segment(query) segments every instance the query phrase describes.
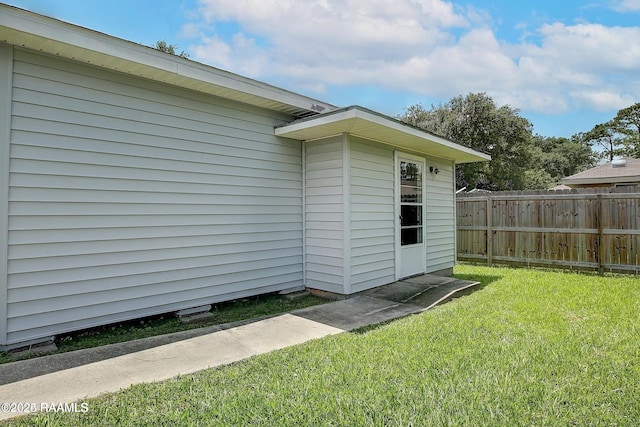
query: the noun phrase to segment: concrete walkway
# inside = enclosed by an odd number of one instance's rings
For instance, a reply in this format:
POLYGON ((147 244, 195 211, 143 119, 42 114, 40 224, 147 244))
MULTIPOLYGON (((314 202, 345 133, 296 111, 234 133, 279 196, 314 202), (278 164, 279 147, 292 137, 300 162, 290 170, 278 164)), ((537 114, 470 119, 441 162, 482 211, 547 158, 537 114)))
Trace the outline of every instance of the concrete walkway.
MULTIPOLYGON (((474 286, 478 283, 436 276, 424 275, 366 291, 344 300, 311 307, 229 328, 223 326, 204 328, 198 332, 189 331, 125 343, 37 358, 0 365, 0 394, 2 402, 29 403, 39 410, 41 403, 70 403, 126 388, 134 384, 160 381, 237 361, 318 338, 388 321, 423 311, 448 300, 455 294, 474 286)), ((0 410, 0 420, 22 415, 22 413, 0 410)))

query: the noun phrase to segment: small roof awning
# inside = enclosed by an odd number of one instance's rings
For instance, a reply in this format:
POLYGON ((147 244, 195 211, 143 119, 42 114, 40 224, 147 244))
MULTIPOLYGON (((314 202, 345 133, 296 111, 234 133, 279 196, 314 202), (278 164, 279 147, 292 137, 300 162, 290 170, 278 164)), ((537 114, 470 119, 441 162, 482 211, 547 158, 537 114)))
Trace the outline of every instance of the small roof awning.
POLYGON ((393 146, 402 149, 452 160, 456 163, 464 163, 488 161, 492 158, 488 155, 447 140, 395 119, 358 106, 351 106, 297 121, 275 128, 275 135, 305 141, 320 139, 345 133, 393 146))

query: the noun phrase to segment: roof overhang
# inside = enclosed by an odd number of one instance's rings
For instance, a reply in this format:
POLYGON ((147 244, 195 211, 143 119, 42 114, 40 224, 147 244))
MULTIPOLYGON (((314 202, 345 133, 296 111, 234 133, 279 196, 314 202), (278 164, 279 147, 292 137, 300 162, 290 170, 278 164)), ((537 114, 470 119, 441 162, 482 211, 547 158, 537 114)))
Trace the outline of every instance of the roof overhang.
POLYGON ((386 144, 401 149, 451 160, 457 163, 464 163, 488 161, 492 158, 485 154, 452 142, 446 139, 426 132, 418 128, 386 116, 358 106, 352 106, 316 116, 303 119, 275 128, 275 134, 280 136, 305 141, 321 139, 345 133, 386 144))
POLYGON ((562 179, 561 183, 569 186, 576 185, 589 185, 612 184, 631 184, 640 183, 640 175, 630 175, 628 176, 598 177, 596 178, 566 178, 562 179))
POLYGON ((289 114, 299 117, 304 117, 335 109, 335 106, 273 86, 151 48, 11 6, 0 4, 0 42, 6 43, 145 78, 289 114))

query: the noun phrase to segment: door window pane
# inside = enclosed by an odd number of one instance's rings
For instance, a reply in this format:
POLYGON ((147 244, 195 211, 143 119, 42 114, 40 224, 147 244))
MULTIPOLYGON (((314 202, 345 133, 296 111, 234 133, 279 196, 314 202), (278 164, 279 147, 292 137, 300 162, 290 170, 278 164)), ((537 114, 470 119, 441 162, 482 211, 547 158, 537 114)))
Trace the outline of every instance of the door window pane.
POLYGON ((422 225, 422 206, 410 205, 401 205, 401 226, 413 226, 422 225))
POLYGON ((400 186, 400 196, 401 202, 414 203, 422 203, 422 164, 418 164, 409 162, 401 161, 400 164, 400 177, 401 181, 400 186))
POLYGON ((400 163, 401 185, 406 186, 422 187, 422 164, 418 164, 409 162, 401 161, 400 163))
POLYGON ((423 165, 420 163, 416 163, 408 161, 400 161, 400 209, 401 245, 413 245, 423 243, 423 195, 422 191, 423 179, 423 165))
POLYGON ((422 243, 422 235, 423 237, 422 227, 413 227, 409 228, 401 228, 401 244, 402 246, 422 243))
POLYGON ((420 187, 405 186, 401 186, 400 190, 401 194, 401 202, 412 203, 422 203, 422 188, 420 187))

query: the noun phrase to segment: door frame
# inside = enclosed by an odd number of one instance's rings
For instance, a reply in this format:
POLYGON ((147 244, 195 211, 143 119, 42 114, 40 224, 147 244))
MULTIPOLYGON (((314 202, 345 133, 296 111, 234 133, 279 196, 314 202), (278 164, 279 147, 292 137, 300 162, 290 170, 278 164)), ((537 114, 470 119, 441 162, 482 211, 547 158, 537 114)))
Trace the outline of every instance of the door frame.
POLYGON ((400 188, 399 165, 400 161, 403 160, 419 162, 423 165, 422 178, 422 243, 423 247, 422 254, 422 273, 425 273, 427 268, 426 261, 427 254, 426 209, 427 198, 426 185, 426 158, 400 151, 394 150, 394 192, 395 194, 394 201, 395 245, 395 279, 399 280, 403 278, 400 271, 402 257, 401 254, 401 247, 400 196, 400 188))

